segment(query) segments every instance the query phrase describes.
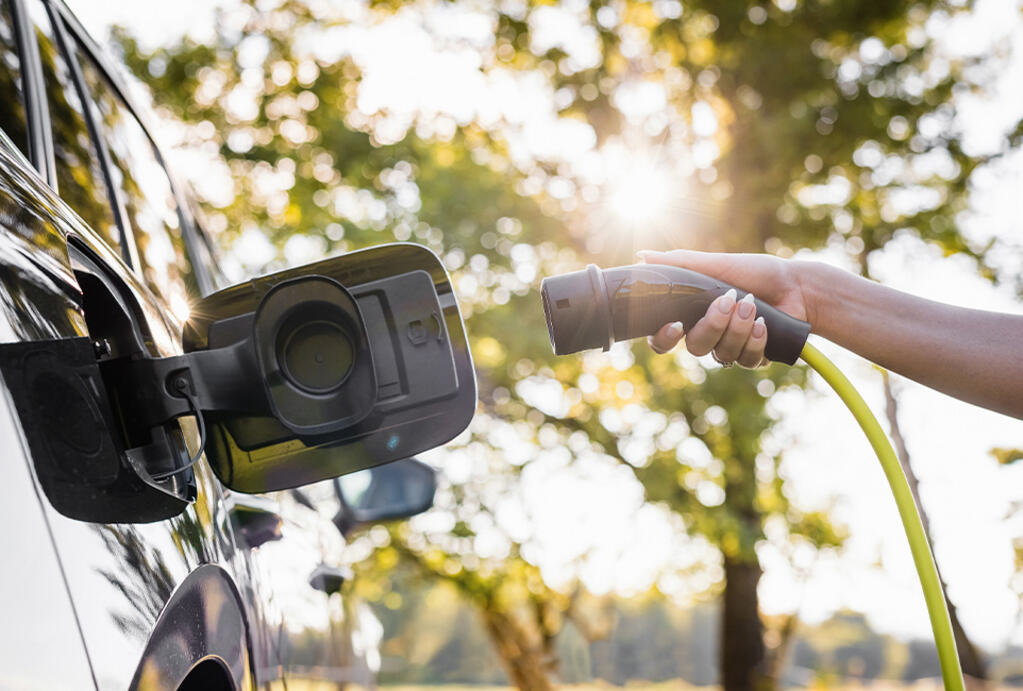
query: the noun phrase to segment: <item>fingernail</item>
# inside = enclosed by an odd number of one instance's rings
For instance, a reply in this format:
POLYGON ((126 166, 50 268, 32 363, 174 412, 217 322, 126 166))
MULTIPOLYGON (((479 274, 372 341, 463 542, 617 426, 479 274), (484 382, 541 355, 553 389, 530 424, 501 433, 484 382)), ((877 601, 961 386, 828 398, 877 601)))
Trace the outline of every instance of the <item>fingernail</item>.
POLYGON ((751 331, 753 338, 760 338, 764 336, 766 332, 766 326, 763 317, 758 317, 755 321, 751 331))
POLYGON ((735 305, 737 293, 734 288, 730 288, 725 294, 718 298, 718 308, 723 313, 730 313, 735 305))
POLYGON ((743 319, 748 319, 753 313, 755 309, 754 301, 754 297, 752 293, 748 293, 740 300, 738 309, 739 317, 743 319))
POLYGON ((644 262, 650 256, 660 254, 660 252, 649 250, 641 250, 636 253, 639 258, 644 262))
POLYGON ((666 333, 668 337, 673 340, 678 338, 683 334, 684 327, 682 323, 676 321, 671 324, 668 329, 666 333))

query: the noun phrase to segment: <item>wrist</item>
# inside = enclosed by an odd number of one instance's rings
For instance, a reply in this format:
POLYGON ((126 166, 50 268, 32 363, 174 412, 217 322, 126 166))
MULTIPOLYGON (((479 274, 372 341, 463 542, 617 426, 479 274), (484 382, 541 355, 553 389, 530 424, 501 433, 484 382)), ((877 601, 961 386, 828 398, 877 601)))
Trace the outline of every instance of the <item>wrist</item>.
POLYGON ((824 322, 830 311, 825 304, 830 293, 826 286, 832 285, 836 278, 833 274, 837 272, 835 268, 821 262, 796 260, 790 263, 794 282, 801 296, 805 312, 805 320, 811 324, 812 333, 822 334, 827 331, 827 326, 824 322))

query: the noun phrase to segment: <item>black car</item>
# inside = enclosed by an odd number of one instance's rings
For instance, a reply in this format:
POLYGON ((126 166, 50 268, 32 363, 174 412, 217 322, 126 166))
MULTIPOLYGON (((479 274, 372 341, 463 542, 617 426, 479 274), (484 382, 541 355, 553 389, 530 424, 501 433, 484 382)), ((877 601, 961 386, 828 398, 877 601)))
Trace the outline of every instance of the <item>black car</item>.
POLYGON ((0 689, 239 689, 284 687, 290 677, 372 685, 374 625, 364 606, 337 596, 346 573, 337 566, 346 534, 361 524, 414 514, 432 503, 434 472, 410 457, 447 441, 467 425, 475 406, 475 381, 458 308, 442 265, 430 251, 408 244, 386 245, 225 287, 212 243, 198 224, 186 191, 174 180, 122 78, 62 3, 48 0, 0 0, 0 421, 3 542, 0 575, 0 689))

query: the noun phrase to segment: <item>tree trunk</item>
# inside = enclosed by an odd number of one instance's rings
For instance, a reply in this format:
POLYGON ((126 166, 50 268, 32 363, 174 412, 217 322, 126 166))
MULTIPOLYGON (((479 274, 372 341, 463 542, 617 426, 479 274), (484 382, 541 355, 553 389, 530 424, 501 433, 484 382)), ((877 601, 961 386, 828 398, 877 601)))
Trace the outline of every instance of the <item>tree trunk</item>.
POLYGON ((723 601, 720 661, 721 680, 723 691, 756 691, 762 688, 765 678, 762 673, 765 651, 763 636, 763 627, 759 614, 757 587, 763 571, 756 559, 746 560, 726 556, 724 560, 725 583, 723 601))
MULTIPOLYGON (((888 372, 882 369, 883 384, 886 403, 886 412, 893 444, 920 514, 922 524, 930 542, 930 529, 929 518, 920 501, 918 482, 910 462, 910 457, 898 421, 898 401, 893 390, 888 372)), ((947 595, 947 586, 938 567, 939 582, 949 610, 950 619, 962 669, 969 687, 973 689, 982 689, 986 687, 987 673, 986 666, 980 653, 967 636, 958 618, 956 608, 947 595)))
POLYGON ((502 662, 511 683, 522 691, 552 691, 553 687, 548 677, 544 651, 542 645, 533 644, 515 621, 500 613, 484 610, 482 614, 486 629, 502 662))
POLYGON ((781 686, 781 681, 792 645, 795 639, 795 633, 799 624, 798 607, 796 612, 787 616, 783 625, 778 631, 778 641, 777 646, 767 652, 764 665, 766 680, 765 686, 772 688, 777 688, 781 686))

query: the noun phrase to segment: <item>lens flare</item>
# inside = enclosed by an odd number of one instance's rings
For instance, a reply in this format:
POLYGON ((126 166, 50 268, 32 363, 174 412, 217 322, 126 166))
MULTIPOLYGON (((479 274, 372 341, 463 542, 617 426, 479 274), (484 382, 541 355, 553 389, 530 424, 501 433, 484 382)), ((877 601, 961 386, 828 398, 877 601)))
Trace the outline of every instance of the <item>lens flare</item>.
POLYGON ((675 223, 679 202, 685 195, 685 182, 678 167, 664 149, 652 147, 645 141, 637 146, 631 146, 623 139, 608 143, 600 153, 600 160, 598 213, 594 218, 606 232, 628 231, 631 235, 642 234, 649 240, 662 234, 665 228, 675 223))
POLYGON ((649 160, 638 160, 616 173, 608 182, 609 191, 608 204, 610 210, 619 221, 626 224, 644 224, 665 219, 669 212, 672 195, 672 174, 667 168, 649 160))

